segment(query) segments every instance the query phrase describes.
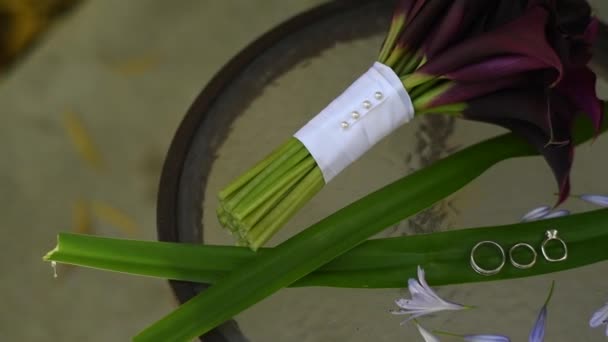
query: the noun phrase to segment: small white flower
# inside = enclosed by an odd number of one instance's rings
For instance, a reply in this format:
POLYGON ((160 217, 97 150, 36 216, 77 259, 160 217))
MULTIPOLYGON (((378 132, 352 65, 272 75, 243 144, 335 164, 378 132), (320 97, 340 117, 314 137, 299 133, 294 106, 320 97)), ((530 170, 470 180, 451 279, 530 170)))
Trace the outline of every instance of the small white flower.
POLYGON ((408 289, 412 297, 411 299, 402 298, 395 301, 396 305, 401 309, 392 311, 393 314, 400 315, 411 315, 408 319, 401 323, 403 324, 412 319, 437 312, 447 310, 460 310, 468 308, 462 305, 446 301, 439 297, 429 286, 425 280, 424 270, 418 265, 418 280, 410 278, 408 282, 408 289))
POLYGON ((584 194, 580 196, 580 199, 596 205, 604 207, 608 207, 608 196, 589 194, 584 194))
POLYGON ((606 325, 606 329, 605 333, 607 337, 608 335, 608 303, 606 303, 603 307, 596 311, 592 316, 589 322, 590 327, 592 328, 596 328, 602 325, 606 325))
POLYGON ((538 220, 542 218, 551 212, 551 207, 549 206, 541 206, 534 209, 533 209, 527 213, 521 218, 521 222, 526 222, 538 220))
POLYGON ((440 342, 440 341, 437 337, 433 335, 421 326, 418 324, 416 324, 417 328, 421 335, 424 339, 425 342, 440 342))

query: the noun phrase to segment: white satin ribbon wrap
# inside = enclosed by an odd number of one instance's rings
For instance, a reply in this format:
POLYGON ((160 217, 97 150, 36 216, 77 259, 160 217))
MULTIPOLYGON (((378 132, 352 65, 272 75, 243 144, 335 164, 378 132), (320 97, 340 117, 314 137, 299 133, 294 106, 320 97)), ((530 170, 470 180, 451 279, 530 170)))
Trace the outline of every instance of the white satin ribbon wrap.
POLYGON ((414 109, 410 98, 401 81, 391 68, 377 61, 372 67, 353 83, 347 89, 316 116, 297 132, 293 136, 303 143, 319 166, 327 183, 349 165, 356 160, 378 142, 399 127, 414 118, 414 109))

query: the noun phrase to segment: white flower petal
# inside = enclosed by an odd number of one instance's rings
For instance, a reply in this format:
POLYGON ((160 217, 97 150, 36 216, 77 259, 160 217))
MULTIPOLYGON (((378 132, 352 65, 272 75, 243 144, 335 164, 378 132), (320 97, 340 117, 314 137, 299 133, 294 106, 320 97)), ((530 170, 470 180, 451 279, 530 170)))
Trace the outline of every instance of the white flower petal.
POLYGON ((425 272, 423 268, 419 265, 417 267, 417 275, 418 279, 425 279, 425 272))
POLYGON ((412 302, 428 303, 426 305, 432 305, 437 302, 438 297, 431 290, 431 293, 422 285, 417 281, 413 279, 410 279, 408 286, 409 291, 412 296, 412 302))
POLYGON ((425 342, 440 342, 440 341, 437 337, 433 335, 418 324, 416 324, 417 327, 425 342))
POLYGON ((608 302, 607 304, 595 312, 592 316, 589 322, 590 327, 594 328, 598 327, 603 324, 607 324, 608 322, 608 302))
POLYGON ((589 194, 585 194, 580 196, 581 199, 590 203, 600 206, 604 207, 608 207, 608 196, 598 195, 589 194))
POLYGON ((414 320, 424 315, 425 314, 417 314, 409 317, 405 320, 400 323, 400 326, 402 326, 408 323, 412 320, 414 320))
POLYGON ((402 322, 401 325, 405 324, 406 323, 411 320, 424 315, 426 315, 429 313, 425 310, 398 310, 396 311, 394 310, 389 312, 394 315, 411 315, 407 319, 402 322))
POLYGON ((395 300, 395 304, 401 308, 407 308, 410 301, 406 299, 402 298, 395 300))
POLYGON ((397 306, 403 310, 409 310, 407 311, 417 310, 429 310, 434 309, 432 308, 437 306, 432 303, 431 301, 431 303, 423 301, 419 301, 402 298, 395 300, 395 304, 397 304, 397 306))
POLYGON ((411 299, 403 298, 395 300, 395 304, 401 309, 391 312, 396 315, 402 315, 406 314, 413 315, 409 319, 445 310, 459 310, 464 309, 464 306, 446 301, 439 297, 430 287, 426 282, 424 278, 425 274, 423 269, 419 265, 418 270, 418 280, 414 279, 408 279, 408 288, 411 295, 411 299))
POLYGON ((463 310, 465 307, 462 305, 455 303, 444 301, 445 304, 444 305, 445 310, 452 310, 454 311, 463 310))
POLYGON ((551 211, 551 207, 549 206, 541 206, 534 209, 533 209, 527 213, 521 218, 521 222, 525 222, 537 220, 544 217, 546 215, 551 211))
POLYGON ((424 270, 419 266, 418 267, 418 272, 419 282, 425 291, 429 296, 434 298, 436 300, 444 302, 428 284, 426 281, 425 276, 424 270))
POLYGON ((547 219, 560 217, 569 215, 570 213, 571 212, 565 209, 560 209, 562 210, 557 210, 550 213, 544 216, 542 219, 547 219))

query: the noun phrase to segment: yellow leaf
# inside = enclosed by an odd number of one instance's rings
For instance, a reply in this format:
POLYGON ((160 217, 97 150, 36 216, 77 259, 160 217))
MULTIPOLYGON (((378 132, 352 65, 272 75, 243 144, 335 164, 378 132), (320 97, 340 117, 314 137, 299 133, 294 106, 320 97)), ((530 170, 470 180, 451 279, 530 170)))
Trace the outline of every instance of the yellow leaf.
POLYGON ((74 112, 69 111, 64 114, 64 126, 71 141, 79 155, 85 161, 93 168, 98 171, 101 171, 104 167, 104 163, 101 154, 95 144, 92 140, 82 121, 80 119, 74 112))
POLYGON ((132 219, 124 212, 105 203, 99 202, 93 202, 92 206, 94 215, 100 219, 117 228, 123 233, 131 237, 135 236, 139 229, 139 227, 136 222, 132 219))

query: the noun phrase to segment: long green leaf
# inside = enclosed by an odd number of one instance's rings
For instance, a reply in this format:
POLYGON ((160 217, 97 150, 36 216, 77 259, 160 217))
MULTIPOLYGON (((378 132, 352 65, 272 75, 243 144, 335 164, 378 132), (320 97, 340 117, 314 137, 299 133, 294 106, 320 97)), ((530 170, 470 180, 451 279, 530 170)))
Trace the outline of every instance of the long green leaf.
MULTIPOLYGON (((416 276, 416 266, 421 265, 426 269, 429 282, 434 285, 440 285, 524 277, 565 270, 583 266, 608 259, 608 209, 548 220, 495 227, 467 229, 429 234, 370 240, 365 242, 294 283, 290 286, 326 286, 360 288, 396 288, 405 287, 405 279, 416 276), (518 242, 525 242, 538 248, 548 227, 559 228, 559 234, 568 244, 570 258, 564 262, 550 263, 540 258, 534 268, 521 270, 508 265, 496 276, 484 277, 474 273, 467 261, 472 246, 477 242, 485 240, 496 241, 506 249, 518 242)), ((115 239, 76 234, 63 233, 58 236, 58 247, 46 256, 46 260, 133 274, 178 280, 214 283, 256 255, 247 247, 218 246, 115 239)), ((480 250, 476 255, 476 261, 488 263, 496 262, 496 253, 485 254, 480 250)), ((519 250, 513 254, 516 259, 527 251, 519 250)), ((271 249, 264 248, 257 253, 265 253, 271 249)), ((549 244, 549 252, 554 248, 559 246, 549 244)))
MULTIPOLYGON (((512 135, 504 135, 469 147, 405 178, 397 181, 345 207, 284 242, 268 253, 259 254, 221 279, 215 284, 136 336, 136 341, 188 341, 212 329, 233 316, 282 288, 286 287, 359 244, 383 229, 408 217, 455 192, 500 161, 509 158, 536 154, 532 148, 522 140, 512 135)), ((578 141, 589 139, 592 135, 589 125, 583 126, 578 124, 576 137, 578 141)))

